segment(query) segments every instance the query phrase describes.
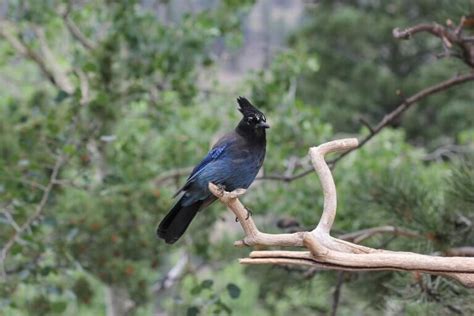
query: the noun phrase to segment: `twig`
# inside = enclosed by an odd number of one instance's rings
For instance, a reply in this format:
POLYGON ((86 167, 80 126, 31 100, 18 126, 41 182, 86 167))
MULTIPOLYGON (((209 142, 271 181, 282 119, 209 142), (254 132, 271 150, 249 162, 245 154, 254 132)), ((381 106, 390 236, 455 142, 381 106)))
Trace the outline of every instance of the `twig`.
POLYGON ((254 251, 250 253, 249 258, 240 259, 240 263, 255 264, 301 265, 329 269, 347 271, 379 271, 383 270, 414 271, 448 277, 456 280, 467 287, 474 287, 474 258, 429 256, 415 253, 391 251, 371 248, 352 243, 330 236, 330 231, 335 218, 337 205, 337 193, 331 171, 324 158, 326 154, 337 151, 347 150, 357 147, 358 143, 356 139, 344 139, 330 142, 311 148, 309 152, 313 166, 320 180, 324 196, 324 206, 322 216, 316 228, 309 232, 298 232, 291 234, 267 234, 259 231, 251 217, 247 218, 247 211, 237 198, 246 191, 241 189, 231 192, 226 192, 220 189, 215 185, 209 182, 209 190, 236 215, 245 233, 244 239, 233 243, 237 246, 290 246, 299 247, 303 246, 310 251, 284 251, 280 250, 262 251, 254 251))
POLYGON ((190 167, 182 167, 184 168, 179 168, 170 170, 165 172, 152 180, 156 187, 165 183, 170 180, 176 179, 183 176, 187 176, 192 170, 194 168, 190 167))
MULTIPOLYGON (((41 71, 51 83, 60 89, 68 93, 72 93, 74 89, 68 78, 56 67, 53 71, 50 67, 54 65, 49 65, 46 59, 26 45, 19 37, 14 34, 16 31, 12 24, 6 21, 0 21, 0 36, 4 37, 16 51, 25 57, 33 61, 39 67, 41 71)), ((43 53, 49 51, 44 40, 40 36, 39 40, 43 53)))
POLYGON ((3 278, 6 278, 5 265, 5 261, 8 254, 11 248, 15 243, 21 236, 31 225, 34 221, 40 217, 49 199, 50 194, 54 186, 60 169, 64 162, 65 158, 64 156, 60 155, 57 159, 54 166, 50 176, 49 182, 44 191, 42 197, 33 214, 16 230, 14 234, 6 243, 3 247, 0 253, 0 263, 1 269, 0 273, 2 274, 3 278))
POLYGON ((433 152, 426 155, 421 159, 425 161, 440 160, 441 160, 445 157, 451 159, 456 155, 467 153, 474 151, 474 148, 467 146, 463 146, 451 144, 447 144, 449 145, 442 146, 433 151, 433 152))
POLYGON ((342 286, 344 282, 344 276, 345 272, 343 271, 339 271, 338 274, 338 278, 335 289, 333 293, 333 301, 331 314, 332 316, 336 316, 337 315, 337 311, 340 299, 340 294, 342 286))
POLYGON ((89 50, 93 50, 96 48, 94 43, 86 37, 72 19, 71 20, 70 13, 72 8, 72 4, 73 3, 69 2, 64 13, 60 14, 62 17, 66 26, 71 34, 85 49, 89 50))
POLYGON ((393 36, 398 39, 410 39, 414 35, 418 33, 427 32, 435 36, 440 38, 444 47, 449 50, 455 46, 459 48, 462 53, 461 60, 471 67, 474 67, 474 47, 468 38, 464 37, 461 32, 464 21, 463 17, 459 26, 454 31, 436 23, 424 23, 402 30, 396 27, 393 31, 393 36))
POLYGON ((79 79, 80 83, 80 88, 81 94, 80 105, 84 107, 88 105, 90 101, 90 96, 89 81, 86 74, 80 69, 76 69, 75 72, 77 75, 79 79))
POLYGON ((61 88, 61 89, 70 94, 74 93, 74 86, 69 79, 65 72, 61 69, 48 44, 46 38, 43 28, 36 26, 33 29, 37 37, 44 62, 51 71, 56 81, 61 88))
POLYGON ((368 128, 369 131, 372 135, 374 132, 374 131, 371 125, 370 124, 364 117, 360 117, 359 120, 360 123, 368 128))
POLYGON ((474 257, 474 247, 472 246, 467 246, 463 247, 451 248, 444 251, 444 254, 447 256, 457 256, 470 257, 474 257))
POLYGON ((8 222, 17 232, 20 231, 20 228, 9 211, 6 209, 0 212, 4 215, 8 222))
POLYGON ((378 234, 384 234, 388 233, 397 236, 402 236, 416 238, 420 238, 424 237, 416 232, 412 231, 406 229, 393 226, 379 226, 381 227, 376 227, 365 229, 351 233, 349 233, 338 236, 338 238, 343 240, 350 241, 355 243, 359 243, 366 239, 378 234))

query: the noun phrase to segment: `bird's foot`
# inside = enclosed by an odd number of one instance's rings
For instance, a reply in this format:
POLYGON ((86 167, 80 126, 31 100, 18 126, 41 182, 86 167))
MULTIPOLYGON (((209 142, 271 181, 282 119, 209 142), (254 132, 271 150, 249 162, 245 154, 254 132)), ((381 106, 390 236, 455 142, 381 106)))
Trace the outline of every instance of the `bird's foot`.
POLYGON ((217 184, 218 190, 220 195, 223 196, 225 191, 225 187, 226 189, 225 185, 221 184, 217 184))
MULTIPOLYGON (((244 209, 245 208, 247 212, 247 216, 246 216, 245 220, 248 220, 251 215, 252 215, 252 211, 246 207, 244 205, 244 209)), ((235 222, 239 222, 239 220, 237 216, 235 219, 235 222)))

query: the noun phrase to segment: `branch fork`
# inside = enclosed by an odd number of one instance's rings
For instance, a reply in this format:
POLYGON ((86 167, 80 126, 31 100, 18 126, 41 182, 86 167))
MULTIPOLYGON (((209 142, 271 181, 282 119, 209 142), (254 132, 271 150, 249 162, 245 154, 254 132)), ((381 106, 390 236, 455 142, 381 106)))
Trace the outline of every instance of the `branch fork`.
POLYGON ((240 259, 240 263, 250 264, 301 265, 325 269, 349 271, 372 271, 389 270, 418 272, 449 277, 458 281, 465 286, 474 288, 474 258, 462 257, 451 257, 431 256, 408 252, 402 252, 366 247, 337 238, 331 237, 330 232, 335 219, 337 204, 337 195, 335 183, 330 169, 324 157, 327 153, 350 150, 359 146, 358 140, 353 138, 330 141, 317 147, 310 148, 309 153, 313 167, 319 177, 323 189, 324 199, 324 207, 320 221, 312 231, 300 232, 288 234, 269 234, 260 231, 251 217, 247 217, 247 211, 243 204, 238 199, 246 192, 241 188, 229 193, 209 182, 209 189, 238 219, 246 236, 242 239, 233 244, 238 247, 249 246, 258 248, 267 247, 300 247, 307 249, 304 251, 264 250, 252 251, 248 258, 240 259))

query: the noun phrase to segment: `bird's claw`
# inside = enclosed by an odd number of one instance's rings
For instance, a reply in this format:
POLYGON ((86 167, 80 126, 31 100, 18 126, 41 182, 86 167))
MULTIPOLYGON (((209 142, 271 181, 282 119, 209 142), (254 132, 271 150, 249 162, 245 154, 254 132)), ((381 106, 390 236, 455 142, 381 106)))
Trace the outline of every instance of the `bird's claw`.
POLYGON ((246 207, 245 208, 247 212, 247 215, 245 219, 246 220, 248 220, 251 215, 252 215, 252 211, 246 207))
MULTIPOLYGON (((252 211, 246 207, 244 205, 244 209, 245 208, 247 212, 247 216, 246 216, 245 220, 248 220, 251 215, 252 215, 252 211)), ((239 220, 237 216, 235 219, 235 222, 239 222, 239 220)))
POLYGON ((218 190, 220 195, 223 196, 225 191, 225 185, 221 184, 217 184, 218 190))

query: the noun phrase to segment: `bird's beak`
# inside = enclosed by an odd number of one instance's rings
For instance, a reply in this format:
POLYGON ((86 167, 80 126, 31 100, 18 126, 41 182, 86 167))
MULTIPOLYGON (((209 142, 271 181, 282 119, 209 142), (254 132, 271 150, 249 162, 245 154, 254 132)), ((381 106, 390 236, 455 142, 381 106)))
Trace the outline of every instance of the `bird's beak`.
POLYGON ((270 125, 265 122, 261 122, 256 126, 267 129, 268 128, 270 128, 270 125))

